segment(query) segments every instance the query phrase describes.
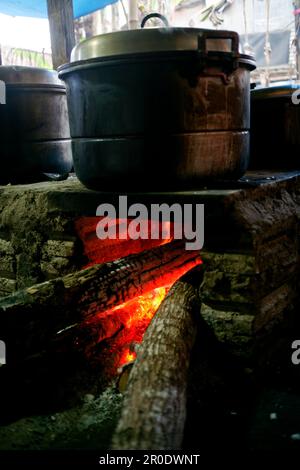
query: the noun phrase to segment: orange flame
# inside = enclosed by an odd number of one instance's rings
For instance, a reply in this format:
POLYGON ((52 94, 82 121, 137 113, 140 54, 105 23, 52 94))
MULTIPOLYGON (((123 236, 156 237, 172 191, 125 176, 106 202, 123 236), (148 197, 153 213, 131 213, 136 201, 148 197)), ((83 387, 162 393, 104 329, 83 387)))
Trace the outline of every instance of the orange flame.
POLYGON ((120 366, 123 366, 121 365, 134 361, 136 357, 136 353, 132 352, 128 349, 128 350, 124 352, 124 354, 121 358, 120 362, 120 366))
POLYGON ((127 341, 121 341, 120 347, 122 343, 126 346, 123 351, 119 360, 119 367, 134 360, 136 357, 136 352, 131 349, 133 345, 141 342, 143 337, 144 333, 168 291, 170 287, 160 287, 162 288, 157 288, 146 294, 138 297, 120 306, 116 307, 113 311, 126 311, 126 316, 124 320, 124 329, 122 333, 122 338, 127 341))
POLYGON ((130 312, 130 313, 126 321, 126 328, 133 328, 137 326, 141 322, 150 322, 154 314, 160 305, 162 301, 166 295, 166 290, 165 286, 160 288, 157 288, 148 294, 137 297, 132 303, 134 303, 134 307, 135 308, 131 309, 131 303, 132 302, 127 302, 127 308, 130 312))

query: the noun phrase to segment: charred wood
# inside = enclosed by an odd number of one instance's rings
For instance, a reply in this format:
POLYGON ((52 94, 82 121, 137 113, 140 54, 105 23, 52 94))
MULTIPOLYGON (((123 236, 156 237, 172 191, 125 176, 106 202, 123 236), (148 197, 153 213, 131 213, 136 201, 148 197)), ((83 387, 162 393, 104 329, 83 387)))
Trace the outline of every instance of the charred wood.
POLYGON ((184 430, 186 411, 186 395, 187 381, 191 352, 196 336, 198 322, 200 318, 200 300, 198 296, 199 272, 191 273, 177 281, 161 305, 146 332, 135 363, 131 372, 125 396, 121 417, 113 439, 113 448, 122 450, 129 449, 153 449, 158 450, 179 449, 182 443, 184 430), (197 280, 194 286, 195 276, 197 280))
POLYGON ((7 345, 7 361, 19 360, 29 353, 43 349, 56 333, 72 325, 87 321, 100 312, 105 311, 152 290, 158 287, 171 284, 182 275, 201 262, 198 252, 185 250, 183 242, 175 242, 105 264, 97 265, 52 281, 45 282, 20 291, 0 301, 0 335, 7 345))

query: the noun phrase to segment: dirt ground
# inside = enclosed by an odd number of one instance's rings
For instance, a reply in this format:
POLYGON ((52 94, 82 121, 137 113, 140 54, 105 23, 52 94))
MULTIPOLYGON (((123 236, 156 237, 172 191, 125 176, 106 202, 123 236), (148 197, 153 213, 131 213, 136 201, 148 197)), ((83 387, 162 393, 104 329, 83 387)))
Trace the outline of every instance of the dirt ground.
POLYGON ((121 407, 122 401, 122 396, 114 386, 104 391, 100 396, 96 397, 91 394, 85 395, 82 404, 67 410, 49 415, 43 415, 26 417, 19 420, 8 425, 0 427, 0 450, 39 450, 62 449, 108 449, 112 433, 116 425, 121 407))

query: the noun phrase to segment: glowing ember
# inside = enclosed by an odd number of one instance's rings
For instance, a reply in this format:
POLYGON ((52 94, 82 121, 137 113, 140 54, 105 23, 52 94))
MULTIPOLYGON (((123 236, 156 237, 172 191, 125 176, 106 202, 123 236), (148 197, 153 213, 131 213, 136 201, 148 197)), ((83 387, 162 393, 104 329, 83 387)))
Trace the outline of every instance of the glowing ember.
POLYGON ((127 308, 130 313, 126 321, 126 328, 136 328, 139 324, 144 323, 149 323, 165 296, 166 296, 167 290, 165 287, 155 289, 151 292, 143 296, 139 296, 131 302, 127 302, 127 308), (132 309, 132 305, 130 304, 134 304, 132 309))
POLYGON ((140 343, 147 328, 151 320, 168 292, 169 287, 161 287, 153 290, 153 291, 146 294, 113 309, 112 312, 124 312, 125 316, 124 320, 124 327, 122 331, 118 336, 120 341, 119 343, 120 349, 124 344, 125 347, 119 360, 119 367, 135 359, 136 353, 131 349, 136 343, 140 343), (132 347, 128 347, 128 343, 132 347))
MULTIPOLYGON (((196 260, 192 262, 180 265, 177 270, 166 271, 166 275, 163 280, 164 287, 157 287, 156 279, 153 279, 153 290, 109 310, 99 312, 94 318, 86 322, 88 329, 101 347, 101 357, 105 369, 113 374, 122 366, 135 360, 136 356, 136 346, 142 341, 145 331, 173 283, 202 260, 196 260)), ((77 221, 76 228, 84 247, 84 252, 89 266, 98 263, 104 263, 133 254, 138 253, 169 242, 173 239, 174 224, 169 222, 160 222, 160 238, 153 240, 148 237, 149 233, 137 240, 123 239, 109 240, 99 240, 96 235, 96 228, 99 217, 84 217, 77 221)), ((128 220, 115 219, 111 222, 118 227, 119 232, 127 230, 128 220)))
POLYGON ((136 359, 136 353, 132 352, 131 353, 129 349, 126 352, 125 350, 123 357, 121 358, 120 365, 122 365, 130 362, 136 359))

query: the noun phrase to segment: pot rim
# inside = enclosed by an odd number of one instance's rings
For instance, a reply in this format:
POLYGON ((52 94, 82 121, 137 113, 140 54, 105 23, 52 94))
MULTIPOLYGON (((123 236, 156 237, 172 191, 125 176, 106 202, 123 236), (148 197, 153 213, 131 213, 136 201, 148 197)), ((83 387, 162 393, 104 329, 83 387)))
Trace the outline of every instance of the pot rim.
MULTIPOLYGON (((177 51, 169 52, 155 52, 131 54, 98 58, 94 58, 67 63, 58 67, 58 75, 63 81, 65 76, 70 73, 100 66, 110 66, 123 64, 126 65, 145 62, 169 61, 192 60, 196 62, 202 59, 199 56, 197 51, 177 51)), ((217 65, 230 64, 232 61, 232 57, 231 53, 221 52, 217 53, 213 52, 206 55, 206 65, 217 65)), ((250 72, 256 68, 255 61, 252 56, 242 54, 238 54, 236 60, 238 67, 246 67, 250 72)))
POLYGON ((275 83, 268 87, 258 87, 252 90, 251 91, 251 99, 254 100, 266 99, 291 98, 292 93, 300 88, 300 83, 295 83, 277 84, 275 83))
POLYGON ((23 87, 51 87, 56 88, 65 89, 65 85, 58 77, 57 71, 35 67, 25 66, 14 65, 10 66, 0 66, 0 80, 4 81, 7 86, 16 87, 18 86, 23 87))

